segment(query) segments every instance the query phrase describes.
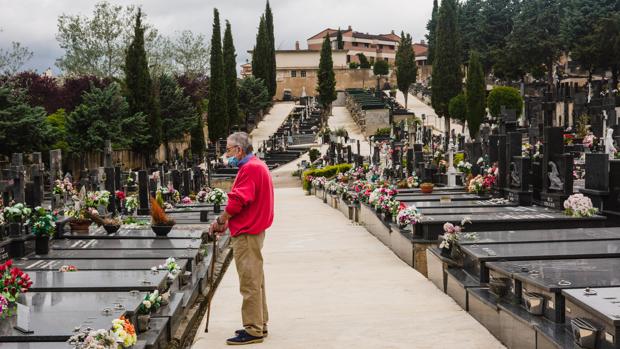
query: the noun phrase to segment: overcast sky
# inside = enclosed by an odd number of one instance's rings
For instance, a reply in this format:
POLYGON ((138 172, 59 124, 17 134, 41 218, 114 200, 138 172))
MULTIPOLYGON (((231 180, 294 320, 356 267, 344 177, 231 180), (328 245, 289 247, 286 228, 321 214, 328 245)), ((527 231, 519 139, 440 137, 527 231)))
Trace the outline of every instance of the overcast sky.
MULTIPOLYGON (((300 41, 302 49, 306 47, 306 39, 327 27, 345 29, 350 24, 356 31, 372 33, 387 33, 393 30, 398 33, 402 30, 411 33, 416 42, 424 38, 426 24, 432 12, 432 0, 394 0, 387 2, 364 0, 270 0, 273 13, 276 42, 276 49, 293 49, 296 40, 300 41)), ((210 42, 213 7, 219 8, 221 21, 228 19, 231 23, 239 64, 244 63, 250 56, 245 52, 253 47, 260 15, 264 12, 264 0, 157 0, 139 1, 109 0, 114 4, 133 4, 142 6, 148 17, 147 21, 155 26, 164 35, 173 36, 176 31, 187 30, 204 34, 210 42)), ((19 41, 34 52, 34 56, 27 64, 26 69, 35 69, 41 72, 50 67, 58 74, 58 69, 55 65, 55 59, 64 55, 55 38, 57 31, 57 18, 61 13, 92 16, 95 0, 0 0, 0 48, 6 49, 12 41, 19 41)))

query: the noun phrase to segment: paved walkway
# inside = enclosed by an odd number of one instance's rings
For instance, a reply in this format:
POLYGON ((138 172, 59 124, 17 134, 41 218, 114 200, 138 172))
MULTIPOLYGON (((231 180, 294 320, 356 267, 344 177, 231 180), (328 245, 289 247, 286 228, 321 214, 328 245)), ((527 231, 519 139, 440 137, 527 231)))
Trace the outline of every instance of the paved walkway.
POLYGON ((269 139, 270 136, 277 131, 277 130, 293 109, 295 105, 294 102, 276 102, 270 111, 251 133, 252 141, 255 150, 258 150, 258 148, 263 141, 269 139))
MULTIPOLYGON (((504 348, 501 344, 485 329, 423 276, 402 262, 389 250, 362 227, 351 225, 339 211, 330 208, 314 197, 306 197, 300 188, 276 189, 276 219, 266 238, 264 250, 267 298, 270 312, 269 336, 264 343, 252 347, 289 349, 300 348, 354 348, 358 349, 409 348, 423 349, 430 348, 504 348)), ((226 348, 225 340, 233 335, 233 331, 241 327, 240 311, 241 301, 234 262, 225 275, 214 297, 209 333, 204 333, 204 318, 192 348, 199 349, 226 348)))

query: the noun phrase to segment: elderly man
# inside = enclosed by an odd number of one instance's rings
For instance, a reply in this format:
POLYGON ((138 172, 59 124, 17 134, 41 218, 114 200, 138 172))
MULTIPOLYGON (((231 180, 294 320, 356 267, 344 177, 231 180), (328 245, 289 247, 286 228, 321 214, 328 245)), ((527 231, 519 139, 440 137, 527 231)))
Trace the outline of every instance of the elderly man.
POLYGON ((229 227, 232 238, 233 255, 238 273, 240 284, 240 292, 243 296, 242 311, 242 319, 244 328, 236 331, 236 336, 227 340, 228 345, 240 345, 262 342, 267 333, 268 314, 265 293, 263 266, 263 260, 261 252, 265 235, 265 230, 272 225, 274 214, 274 197, 272 180, 267 165, 252 154, 252 147, 247 132, 236 132, 229 136, 227 140, 226 155, 230 165, 240 167, 228 197, 228 202, 225 210, 211 226, 211 231, 221 233, 229 227))

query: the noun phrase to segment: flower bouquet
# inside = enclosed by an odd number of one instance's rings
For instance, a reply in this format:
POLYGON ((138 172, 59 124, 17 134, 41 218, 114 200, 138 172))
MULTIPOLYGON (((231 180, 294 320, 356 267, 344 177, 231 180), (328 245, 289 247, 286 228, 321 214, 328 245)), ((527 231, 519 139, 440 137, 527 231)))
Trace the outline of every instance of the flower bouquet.
POLYGON ((77 272, 78 270, 78 268, 76 266, 72 265, 64 265, 60 267, 58 271, 61 272, 77 272))
POLYGON ((8 314, 9 312, 9 306, 8 301, 1 293, 0 295, 0 319, 4 319, 8 314))
POLYGON ((169 257, 164 264, 160 265, 157 267, 153 267, 152 270, 167 270, 168 272, 168 278, 172 280, 174 279, 181 270, 180 266, 177 264, 175 258, 171 257, 169 257))
POLYGON ((151 197, 150 199, 151 203, 151 219, 152 217, 151 227, 154 232, 157 236, 167 236, 167 235, 175 224, 175 220, 168 217, 163 209, 155 199, 151 197))
POLYGON ((441 250, 441 254, 446 257, 454 258, 459 255, 458 249, 454 248, 459 240, 464 239, 472 240, 477 238, 476 233, 463 233, 465 224, 471 223, 470 218, 465 218, 461 221, 461 225, 453 225, 452 223, 446 222, 443 227, 444 233, 441 237, 441 242, 439 246, 441 250))
POLYGON ((598 209, 593 207, 592 202, 590 198, 583 195, 584 194, 578 193, 580 194, 574 194, 570 196, 564 201, 563 205, 565 209, 565 214, 574 217, 590 217, 597 213, 598 209))
POLYGON ((18 203, 9 207, 5 207, 3 211, 3 215, 5 220, 9 223, 9 236, 17 236, 21 234, 23 225, 31 214, 32 210, 24 205, 23 203, 18 203))
POLYGON ((44 255, 49 253, 49 240, 54 234, 56 229, 55 228, 56 216, 49 213, 42 207, 36 207, 34 210, 32 228, 32 232, 35 236, 35 253, 38 255, 44 255))
POLYGON ((70 337, 67 342, 75 349, 117 349, 118 345, 117 340, 111 330, 100 329, 98 330, 93 330, 89 328, 86 328, 70 337))
POLYGON ((213 188, 209 193, 207 197, 207 203, 215 204, 214 205, 214 213, 219 213, 220 211, 220 206, 225 203, 227 199, 227 195, 225 191, 219 188, 213 188))
POLYGON ((391 222, 393 216, 396 216, 401 208, 405 205, 398 201, 391 198, 392 197, 383 196, 383 200, 381 200, 380 204, 381 210, 384 214, 384 218, 386 222, 391 222))
POLYGON ((419 186, 419 180, 415 173, 414 174, 413 174, 406 179, 407 187, 410 188, 415 188, 419 186))
POLYGON ((125 208, 127 212, 127 213, 132 214, 135 212, 138 207, 139 201, 138 203, 138 199, 136 195, 130 195, 132 196, 128 196, 125 201, 125 208))
POLYGON ((201 203, 202 203, 206 202, 208 193, 204 190, 200 190, 196 196, 196 200, 201 203))
POLYGON ((396 219, 398 226, 402 229, 409 225, 414 225, 418 223, 421 219, 421 215, 415 206, 411 205, 404 208, 398 212, 396 219))
POLYGON ((187 205, 192 204, 193 201, 192 200, 189 196, 186 196, 182 198, 181 201, 182 204, 187 205))
POLYGON ((71 182, 68 178, 64 178, 62 181, 58 179, 55 182, 52 191, 53 194, 61 195, 66 194, 72 194, 74 190, 73 186, 71 182))
POLYGON ((485 189, 484 184, 484 177, 481 175, 477 175, 477 176, 470 180, 467 188, 468 192, 478 194, 478 195, 484 192, 485 189))
POLYGON ((131 323, 125 316, 121 316, 121 317, 112 321, 112 333, 116 341, 120 346, 124 348, 128 348, 134 345, 137 341, 137 337, 134 326, 131 323))
POLYGON ((459 161, 459 162, 457 165, 457 170, 462 173, 463 173, 467 176, 471 174, 472 170, 472 164, 468 162, 464 161, 459 161))
POLYGON ((150 314, 157 311, 161 307, 162 303, 162 297, 156 289, 153 293, 147 294, 138 309, 137 326, 138 332, 144 332, 148 330, 150 319, 150 314))
MULTIPOLYGON (((10 303, 15 303, 17 300, 20 294, 27 292, 32 285, 29 275, 25 273, 20 269, 12 266, 12 260, 8 260, 8 261, 0 265, 0 284, 2 287, 0 294, 10 303)), ((11 310, 9 307, 8 313, 9 317, 11 314, 11 310)))

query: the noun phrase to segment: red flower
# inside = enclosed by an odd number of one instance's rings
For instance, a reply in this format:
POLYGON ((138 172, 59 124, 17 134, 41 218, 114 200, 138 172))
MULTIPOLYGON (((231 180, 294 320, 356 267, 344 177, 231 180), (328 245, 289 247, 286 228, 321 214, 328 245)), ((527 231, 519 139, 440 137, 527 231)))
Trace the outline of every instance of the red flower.
POLYGON ((125 200, 126 197, 124 192, 122 191, 116 191, 115 194, 118 200, 122 201, 125 200))

